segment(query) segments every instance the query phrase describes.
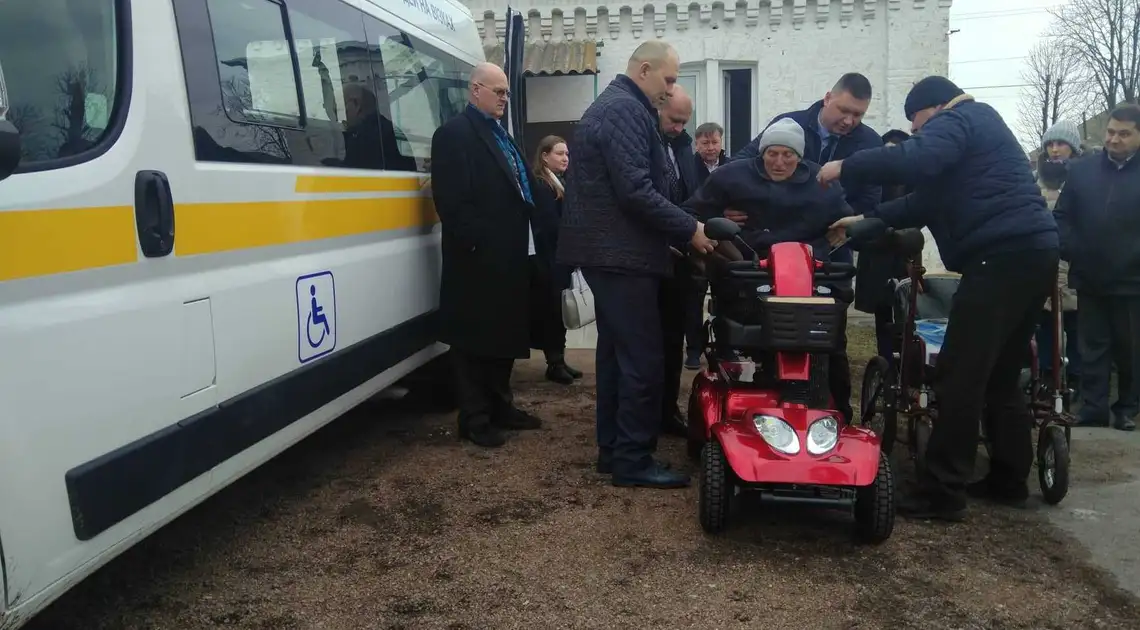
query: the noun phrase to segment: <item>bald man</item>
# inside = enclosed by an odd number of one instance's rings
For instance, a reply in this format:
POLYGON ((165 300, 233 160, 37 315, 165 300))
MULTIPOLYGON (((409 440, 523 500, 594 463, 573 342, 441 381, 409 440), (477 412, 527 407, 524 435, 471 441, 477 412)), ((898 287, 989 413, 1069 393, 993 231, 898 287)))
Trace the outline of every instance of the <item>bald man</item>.
POLYGON ((432 190, 436 210, 441 220, 443 260, 439 310, 440 340, 450 345, 450 353, 455 367, 460 407, 458 420, 460 437, 485 447, 499 447, 506 441, 505 430, 540 428, 541 420, 514 407, 510 383, 514 360, 530 356, 529 319, 530 290, 541 280, 530 221, 533 208, 532 182, 521 150, 500 123, 510 95, 509 81, 501 68, 484 62, 473 69, 469 87, 469 103, 464 113, 444 123, 433 135, 431 153, 432 190))
POLYGON ((687 486, 690 478, 654 458, 661 425, 664 373, 661 316, 657 307, 662 279, 673 274, 674 262, 669 246, 690 245, 699 251, 710 251, 716 245, 704 236, 703 225, 677 205, 684 199, 683 185, 662 133, 657 108, 663 107, 674 90, 680 65, 676 50, 662 41, 646 41, 635 50, 624 73, 617 76, 585 111, 575 128, 557 255, 558 263, 581 268, 594 296, 597 328, 597 408, 598 472, 611 474, 613 485, 670 488, 687 486))
MULTIPOLYGON (((678 404, 683 366, 684 342, 688 307, 695 294, 694 269, 685 253, 689 248, 685 241, 674 243, 673 275, 662 280, 659 297, 659 308, 663 336, 664 372, 661 425, 662 432, 682 436, 687 434, 686 423, 678 404)), ((671 96, 659 110, 661 138, 670 164, 677 171, 676 190, 669 193, 670 200, 680 205, 695 192, 699 185, 693 141, 685 129, 692 115, 693 107, 692 99, 680 85, 675 85, 671 96)))

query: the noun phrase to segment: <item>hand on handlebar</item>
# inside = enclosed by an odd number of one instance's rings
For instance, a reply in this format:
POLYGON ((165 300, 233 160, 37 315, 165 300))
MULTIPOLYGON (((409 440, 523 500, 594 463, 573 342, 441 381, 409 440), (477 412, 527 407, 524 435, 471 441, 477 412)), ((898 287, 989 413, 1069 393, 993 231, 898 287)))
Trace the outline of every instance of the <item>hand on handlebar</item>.
POLYGON ((847 241, 847 228, 857 222, 863 220, 863 215, 858 215, 840 218, 829 227, 827 238, 831 247, 840 247, 847 241))
POLYGON ((717 245, 716 241, 708 238, 704 232, 704 224, 698 221, 697 227, 691 238, 691 244, 698 253, 705 254, 713 253, 717 245))

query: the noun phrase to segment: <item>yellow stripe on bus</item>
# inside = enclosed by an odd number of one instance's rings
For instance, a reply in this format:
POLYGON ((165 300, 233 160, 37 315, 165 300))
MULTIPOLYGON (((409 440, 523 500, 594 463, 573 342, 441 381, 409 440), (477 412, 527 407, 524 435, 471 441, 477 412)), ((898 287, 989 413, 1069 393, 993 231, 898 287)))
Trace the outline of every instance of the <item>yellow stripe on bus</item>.
POLYGON ((0 212, 0 281, 55 274, 135 262, 138 255, 134 211, 132 206, 103 207, 0 212))
MULTIPOLYGON (((350 199, 314 199, 271 202, 175 203, 175 256, 198 255, 433 225, 439 221, 430 196, 409 197, 369 197, 350 199)), ((112 207, 64 208, 0 212, 0 282, 137 262, 140 258, 133 206, 112 207)), ((409 192, 426 190, 428 181, 419 177, 378 177, 298 176, 295 191, 302 193, 370 192, 409 192)))
POLYGON ((434 225, 438 220, 429 198, 373 198, 276 202, 180 204, 176 206, 176 254, 181 255, 197 255, 363 234, 373 232, 434 225))
POLYGON ((323 176, 303 176, 297 178, 295 192, 300 193, 339 193, 362 192, 413 192, 421 190, 427 178, 411 177, 323 176))

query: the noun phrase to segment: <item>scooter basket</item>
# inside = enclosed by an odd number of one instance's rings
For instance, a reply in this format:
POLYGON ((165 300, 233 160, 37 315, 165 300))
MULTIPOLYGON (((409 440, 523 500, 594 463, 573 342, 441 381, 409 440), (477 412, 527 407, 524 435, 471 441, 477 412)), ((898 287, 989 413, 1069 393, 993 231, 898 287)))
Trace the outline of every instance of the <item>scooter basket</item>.
POLYGON ((830 353, 839 350, 842 330, 845 324, 845 304, 825 299, 760 297, 753 299, 753 308, 749 309, 748 321, 743 322, 731 316, 721 316, 714 321, 717 337, 732 347, 771 351, 821 353, 830 353))
POLYGON ((835 352, 838 348, 844 323, 845 305, 834 301, 814 301, 800 300, 786 301, 779 298, 762 298, 759 312, 763 343, 766 349, 776 351, 813 352, 835 352))

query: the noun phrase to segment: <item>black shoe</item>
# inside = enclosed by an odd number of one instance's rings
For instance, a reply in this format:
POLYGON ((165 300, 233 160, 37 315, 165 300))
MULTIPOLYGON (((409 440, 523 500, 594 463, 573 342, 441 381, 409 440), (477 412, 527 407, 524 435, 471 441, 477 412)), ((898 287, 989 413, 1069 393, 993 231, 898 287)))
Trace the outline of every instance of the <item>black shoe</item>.
POLYGON ((554 363, 548 365, 545 374, 546 379, 553 382, 564 385, 571 385, 574 381, 574 377, 567 366, 563 363, 554 363))
POLYGON ((1135 431, 1136 426, 1134 421, 1122 415, 1116 415, 1112 424, 1112 428, 1123 431, 1135 431))
POLYGON ((583 372, 572 367, 565 363, 563 363, 562 366, 565 371, 575 380, 583 378, 583 372))
POLYGON ((647 467, 639 471, 631 473, 614 473, 611 480, 612 485, 620 487, 641 487, 662 489, 686 488, 690 483, 690 475, 668 469, 655 461, 647 467))
POLYGON ((988 501, 999 505, 1019 509, 1026 508, 1029 495, 1028 485, 1022 483, 1018 489, 1007 489, 993 483, 987 478, 967 485, 966 493, 971 497, 988 501))
POLYGON ((532 430, 542 428, 542 421, 537 417, 524 411, 517 409, 512 409, 503 417, 496 419, 494 423, 498 428, 508 430, 532 430))
POLYGON ((688 433, 687 423, 681 414, 679 410, 675 410, 670 414, 666 415, 662 420, 661 433, 671 435, 682 437, 686 437, 688 433))
POLYGON ((701 367, 701 353, 698 351, 689 351, 686 356, 684 367, 689 370, 699 370, 701 367))
MULTIPOLYGON (((596 472, 600 474, 604 474, 608 475, 613 473, 612 459, 608 456, 599 455, 596 464, 596 472)), ((666 470, 671 469, 671 464, 665 461, 655 460, 658 466, 666 470)))
POLYGON ((465 426, 460 426, 459 431, 459 437, 480 446, 487 448, 495 448, 500 447, 506 443, 506 437, 496 426, 489 424, 481 424, 473 427, 465 426))
POLYGON ((903 499, 899 504, 897 509, 898 515, 918 520, 938 520, 950 522, 963 522, 966 517, 966 506, 962 501, 940 495, 936 496, 928 493, 920 493, 903 499))

